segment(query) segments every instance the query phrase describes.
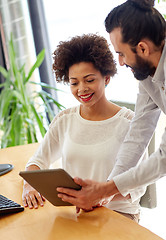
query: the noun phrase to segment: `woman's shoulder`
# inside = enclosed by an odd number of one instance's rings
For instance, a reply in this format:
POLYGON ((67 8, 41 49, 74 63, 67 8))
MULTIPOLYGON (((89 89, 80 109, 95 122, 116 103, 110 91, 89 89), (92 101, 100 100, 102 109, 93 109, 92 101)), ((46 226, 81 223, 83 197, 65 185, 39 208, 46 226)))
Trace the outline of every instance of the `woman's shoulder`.
POLYGON ((67 119, 73 116, 73 114, 77 113, 77 111, 79 107, 80 106, 74 106, 76 107, 69 108, 61 111, 55 116, 50 125, 51 128, 55 123, 56 123, 62 120, 63 119, 67 119))
POLYGON ((131 109, 124 107, 122 107, 120 111, 120 116, 130 121, 131 121, 135 114, 134 113, 131 109))
POLYGON ((79 106, 73 106, 75 107, 64 109, 66 110, 63 110, 56 115, 55 118, 60 118, 66 116, 70 116, 68 115, 75 114, 76 113, 79 106))

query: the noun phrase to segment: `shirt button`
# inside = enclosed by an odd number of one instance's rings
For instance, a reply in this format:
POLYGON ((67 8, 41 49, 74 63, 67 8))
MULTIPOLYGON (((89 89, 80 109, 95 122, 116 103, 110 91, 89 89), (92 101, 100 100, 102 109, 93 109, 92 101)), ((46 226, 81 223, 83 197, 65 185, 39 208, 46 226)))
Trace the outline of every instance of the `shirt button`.
POLYGON ((163 86, 162 88, 163 92, 165 89, 163 86))

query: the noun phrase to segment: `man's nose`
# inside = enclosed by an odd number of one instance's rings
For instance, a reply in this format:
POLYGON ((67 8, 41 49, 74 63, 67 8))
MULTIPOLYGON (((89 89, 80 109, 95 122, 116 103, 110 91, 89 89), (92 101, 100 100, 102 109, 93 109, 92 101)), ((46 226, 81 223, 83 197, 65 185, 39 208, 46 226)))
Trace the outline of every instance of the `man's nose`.
POLYGON ((124 66, 125 65, 124 60, 122 56, 119 56, 119 60, 118 58, 120 66, 124 66))

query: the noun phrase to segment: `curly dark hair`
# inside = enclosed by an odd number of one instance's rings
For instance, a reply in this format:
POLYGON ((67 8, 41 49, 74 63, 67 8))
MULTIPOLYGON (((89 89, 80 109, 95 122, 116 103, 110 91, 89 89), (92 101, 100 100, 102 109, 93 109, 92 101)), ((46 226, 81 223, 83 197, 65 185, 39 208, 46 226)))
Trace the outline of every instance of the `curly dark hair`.
POLYGON ((67 41, 61 41, 57 47, 53 54, 53 70, 55 74, 56 80, 58 82, 68 83, 69 81, 68 74, 69 68, 73 65, 77 63, 84 62, 88 62, 93 63, 94 67, 98 70, 99 70, 103 77, 104 76, 108 75, 113 77, 116 73, 116 64, 113 57, 106 39, 103 37, 96 34, 85 34, 83 35, 74 37, 67 41))

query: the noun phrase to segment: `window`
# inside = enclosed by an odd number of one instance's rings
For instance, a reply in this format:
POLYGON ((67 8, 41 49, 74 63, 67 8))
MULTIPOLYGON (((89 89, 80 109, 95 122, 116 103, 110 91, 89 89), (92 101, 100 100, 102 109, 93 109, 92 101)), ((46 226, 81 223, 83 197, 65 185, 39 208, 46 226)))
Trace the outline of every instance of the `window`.
MULTIPOLYGON (((67 1, 63 0, 61 1, 43 0, 44 4, 47 24, 50 41, 51 49, 52 53, 55 50, 57 45, 60 41, 64 41, 76 35, 81 35, 85 33, 98 33, 106 38, 110 44, 109 36, 107 32, 105 31, 104 22, 105 19, 110 10, 117 5, 125 2, 121 0, 113 1, 104 0, 102 1, 92 1, 86 0, 81 2, 76 0, 67 1)), ((137 92, 137 82, 134 78, 130 70, 125 67, 118 67, 118 74, 113 78, 109 84, 106 89, 106 95, 109 100, 127 101, 128 102, 135 103, 137 92), (128 89, 130 89, 130 96, 128 93, 128 89)), ((70 107, 78 104, 77 100, 72 96, 69 90, 69 87, 62 84, 58 83, 56 88, 62 89, 66 93, 58 92, 58 101, 66 107, 70 107)), ((117 62, 117 54, 113 53, 117 62)), ((112 46, 110 46, 111 50, 114 52, 112 46)))

